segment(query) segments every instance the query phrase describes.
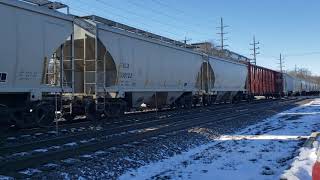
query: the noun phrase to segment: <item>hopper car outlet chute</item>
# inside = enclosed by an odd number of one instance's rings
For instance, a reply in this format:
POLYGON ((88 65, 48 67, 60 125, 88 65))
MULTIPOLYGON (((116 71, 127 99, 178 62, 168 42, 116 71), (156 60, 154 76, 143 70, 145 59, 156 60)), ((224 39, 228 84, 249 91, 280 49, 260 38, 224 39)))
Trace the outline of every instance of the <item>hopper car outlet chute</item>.
POLYGON ((316 92, 320 90, 318 85, 267 69, 234 59, 211 56, 197 50, 192 46, 164 37, 96 16, 79 17, 63 14, 53 9, 57 7, 67 7, 60 4, 42 7, 29 4, 40 0, 24 2, 13 0, 2 0, 0 4, 0 19, 2 26, 0 30, 0 55, 1 59, 0 74, 0 120, 23 127, 37 125, 50 125, 53 121, 55 109, 61 111, 64 119, 70 120, 79 115, 84 115, 89 119, 96 119, 121 115, 126 111, 143 107, 158 108, 168 107, 175 108, 190 108, 196 105, 208 105, 221 102, 233 102, 252 99, 253 96, 279 97, 284 94, 297 94, 303 92, 316 92), (11 17, 9 22, 6 17, 11 17))

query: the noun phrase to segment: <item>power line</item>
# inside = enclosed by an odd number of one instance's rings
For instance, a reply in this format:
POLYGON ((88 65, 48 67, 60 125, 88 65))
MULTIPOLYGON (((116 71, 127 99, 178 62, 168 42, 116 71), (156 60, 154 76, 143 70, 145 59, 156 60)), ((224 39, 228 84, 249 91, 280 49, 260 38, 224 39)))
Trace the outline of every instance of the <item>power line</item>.
MULTIPOLYGON (((108 3, 103 2, 105 1, 95 0, 99 3, 106 7, 114 9, 119 10, 119 8, 118 8, 108 3)), ((133 21, 127 17, 117 13, 110 11, 109 10, 108 14, 111 14, 115 16, 119 17, 123 19, 128 19, 126 20, 133 21)), ((175 36, 181 36, 181 34, 174 33, 174 32, 163 29, 160 30, 162 31, 175 36)), ((165 24, 155 20, 153 22, 157 23, 161 25, 168 26, 170 28, 176 29, 169 24, 165 24)), ((99 11, 104 13, 101 14, 105 14, 105 9, 101 9, 97 7, 95 7, 95 11, 99 10, 99 11)), ((140 18, 140 15, 134 13, 134 12, 126 10, 127 13, 130 13, 140 18)), ((135 24, 141 24, 147 26, 145 27, 149 27, 151 26, 141 21, 135 24)), ((87 9, 89 8, 81 6, 84 7, 81 9, 86 9, 83 11, 87 11, 87 9)), ((87 4, 87 2, 85 3, 81 0, 78 1, 81 1, 83 4, 87 4)), ((125 11, 125 9, 120 8, 121 9, 120 10, 125 11)), ((145 30, 147 29, 143 28, 138 28, 141 29, 145 30)), ((148 30, 147 31, 151 32, 152 31, 148 30)), ((129 23, 125 23, 123 24, 127 24, 129 23)), ((137 25, 132 25, 135 26, 137 25)), ((97 14, 96 12, 95 14, 97 14)), ((136 19, 135 20, 136 22, 136 19)))
MULTIPOLYGON (((175 17, 167 14, 162 11, 160 11, 157 9, 150 7, 142 7, 144 6, 136 1, 127 0, 127 2, 141 9, 149 11, 153 13, 157 12, 156 13, 156 14, 161 15, 167 17, 170 21, 174 21, 181 24, 182 20, 175 17)), ((188 26, 185 24, 184 24, 180 26, 182 27, 189 28, 188 31, 197 33, 197 35, 205 34, 209 36, 211 36, 211 34, 206 33, 202 31, 202 32, 197 31, 199 30, 194 29, 194 27, 200 27, 198 26, 188 26)), ((95 0, 98 1, 102 1, 100 0, 95 0)), ((178 27, 179 29, 181 28, 179 27, 178 27)), ((172 23, 171 25, 173 26, 172 23)))
POLYGON ((293 54, 287 54, 284 56, 288 57, 303 56, 307 56, 320 54, 320 51, 317 51, 313 52, 308 52, 293 54))
MULTIPOLYGON (((84 8, 83 6, 75 5, 71 5, 73 6, 69 8, 77 11, 82 12, 87 15, 92 15, 92 14, 99 15, 96 13, 90 13, 88 14, 88 8, 84 8), (77 8, 74 8, 75 7, 77 8)), ((130 20, 130 19, 126 17, 119 14, 112 12, 107 13, 110 14, 116 17, 119 17, 125 19, 130 20)), ((101 11, 99 12, 103 12, 98 8, 97 9, 96 7, 95 12, 101 11)), ((141 24, 148 25, 143 23, 142 23, 138 22, 141 24)), ((147 29, 144 28, 140 28, 145 30, 147 29)), ((78 0, 81 1, 83 0, 78 0)), ((92 12, 94 11, 89 11, 92 12)))
POLYGON ((174 7, 164 3, 163 2, 162 0, 161 2, 157 0, 150 0, 153 2, 160 5, 168 8, 171 9, 175 10, 176 12, 180 12, 180 14, 185 15, 187 15, 187 13, 181 10, 182 9, 174 8, 174 7))
MULTIPOLYGON (((166 7, 175 11, 176 12, 180 13, 182 15, 190 17, 193 19, 195 18, 192 16, 190 16, 190 12, 185 11, 181 8, 177 8, 164 2, 165 1, 156 0, 152 0, 150 1, 160 5, 164 7, 166 7)), ((213 19, 208 19, 204 17, 201 17, 201 20, 205 21, 207 24, 211 24, 212 20, 213 19)), ((184 1, 187 2, 189 1, 184 1)), ((199 25, 198 23, 197 25, 199 25)))
MULTIPOLYGON (((136 13, 136 12, 128 10, 128 9, 121 8, 114 6, 111 4, 101 0, 94 0, 97 2, 104 5, 104 6, 109 7, 110 7, 117 10, 121 10, 130 14, 132 14, 138 17, 140 17, 144 18, 146 17, 139 14, 136 13)), ((151 18, 149 17, 151 20, 161 25, 164 25, 170 28, 175 29, 176 26, 173 25, 168 23, 164 23, 154 18, 151 18)), ((181 29, 176 29, 178 30, 179 30, 181 29)))
MULTIPOLYGON (((144 15, 139 14, 134 11, 131 11, 127 9, 117 7, 105 1, 99 0, 94 0, 97 2, 104 5, 104 6, 113 8, 114 9, 123 11, 134 15, 138 17, 140 17, 144 19, 147 17, 144 15)), ((190 31, 191 32, 195 32, 189 29, 185 28, 181 28, 173 24, 166 22, 165 23, 160 21, 156 18, 150 17, 148 17, 149 19, 158 24, 163 26, 167 26, 169 28, 174 29, 179 31, 184 30, 190 31)), ((205 33, 196 32, 196 33, 199 36, 204 36, 205 33)), ((137 4, 130 1, 129 3, 133 4, 137 4)), ((142 9, 146 10, 145 9, 149 10, 151 9, 145 8, 142 9)), ((177 35, 177 34, 175 35, 180 36, 182 35, 177 35)), ((154 12, 153 10, 152 12, 154 12)), ((186 25, 185 27, 187 27, 186 25)), ((167 32, 169 32, 168 30, 167 32)))
MULTIPOLYGON (((81 1, 83 0, 78 0, 82 3, 81 5, 79 4, 73 4, 71 8, 69 9, 81 12, 85 14, 86 15, 88 15, 88 7, 84 7, 82 4, 83 4, 87 4, 81 1)), ((127 17, 120 14, 115 13, 112 11, 108 11, 108 14, 110 14, 114 16, 119 17, 122 19, 126 19, 132 22, 132 20, 127 17)), ((165 30, 160 29, 160 30, 169 34, 171 34, 175 36, 171 39, 175 39, 177 38, 176 36, 181 36, 181 34, 178 34, 171 31, 165 30)), ((97 15, 100 13, 98 12, 103 12, 104 15, 105 9, 102 10, 102 9, 95 7, 94 10, 95 13, 91 13, 97 15)), ((142 24, 148 27, 149 27, 149 25, 141 21, 137 21, 137 19, 135 19, 136 24, 142 24)), ((196 39, 192 39, 193 41, 197 42, 203 40, 196 39)), ((144 28, 138 28, 140 29, 151 32, 151 31, 144 28)), ((114 9, 115 8, 114 6, 110 7, 110 8, 114 9)), ((123 23, 129 25, 131 24, 129 23, 123 23)), ((103 6, 107 6, 106 5, 102 3, 103 6)), ((167 35, 162 35, 167 37, 169 36, 167 35)), ((191 41, 191 39, 189 39, 186 41, 191 41)), ((162 33, 156 33, 160 35, 162 33)), ((181 42, 184 42, 184 40, 181 40, 181 42)), ((136 25, 131 25, 132 26, 134 27, 136 25)), ((93 12, 93 10, 90 11, 93 12)), ((91 15, 90 12, 89 15, 91 15)), ((64 3, 67 4, 69 3, 64 3)), ((102 16, 104 16, 103 14, 102 16)), ((120 22, 119 20, 118 22, 120 22)))
MULTIPOLYGON (((180 28, 173 24, 166 22, 159 21, 157 18, 151 18, 153 17, 149 18, 154 23, 160 24, 161 26, 165 26, 169 28, 178 30, 180 33, 183 29, 184 30, 190 31, 196 33, 197 36, 199 36, 206 37, 202 39, 209 39, 208 36, 212 36, 207 33, 202 32, 198 32, 191 30, 187 28, 180 28), (203 35, 206 34, 208 35, 203 35)), ((117 11, 121 11, 132 14, 140 19, 141 18, 145 19, 146 16, 144 15, 139 14, 134 11, 131 11, 127 9, 119 7, 114 6, 114 4, 101 0, 94 0, 98 3, 102 4, 102 5, 112 9, 114 9, 117 11)), ((114 16, 119 17, 122 19, 126 19, 132 22, 131 18, 127 18, 131 16, 124 16, 119 13, 118 14, 113 11, 108 12, 108 14, 110 14, 114 16)), ((167 29, 163 29, 160 31, 176 36, 181 36, 181 34, 175 33, 172 31, 168 31, 167 29)), ((83 7, 81 11, 81 12, 85 12, 88 11, 88 7, 81 6, 83 7)), ((142 24, 146 26, 146 27, 150 27, 150 25, 146 24, 141 21, 136 24, 142 24)), ((134 4, 140 8, 143 8, 143 7, 140 6, 136 3, 129 2, 129 3, 134 4)), ((97 8, 98 9, 102 7, 100 6, 96 6, 98 7, 95 7, 94 11, 92 10, 91 12, 95 12, 97 8)), ((172 19, 172 16, 170 16, 164 13, 160 13, 162 14, 172 19)), ((90 7, 89 3, 87 2, 83 2, 82 0, 82 4, 88 5, 90 7)), ((102 13, 105 14, 105 9, 100 9, 100 12, 104 12, 102 13)), ((175 40, 178 37, 174 37, 175 40)), ((125 23, 123 24, 127 24, 129 23, 125 23)), ((148 8, 144 8, 145 9, 147 9, 148 8)), ((181 22, 180 19, 179 22, 181 22)), ((76 8, 71 8, 74 9, 76 8)), ((66 1, 68 0, 64 0, 66 1)))
MULTIPOLYGON (((187 12, 182 10, 183 9, 179 9, 172 6, 164 3, 163 1, 155 0, 151 0, 151 2, 152 2, 168 9, 170 9, 174 10, 174 12, 179 14, 182 15, 184 16, 182 17, 187 17, 194 18, 194 16, 190 16, 190 13, 187 12)), ((200 18, 203 20, 205 20, 207 24, 210 24, 211 22, 212 21, 207 19, 206 21, 203 17, 200 18)), ((206 28, 208 28, 202 25, 204 24, 195 23, 192 24, 199 26, 197 27, 201 26, 206 28)))
POLYGON ((253 44, 249 44, 254 47, 251 49, 249 49, 253 51, 253 54, 251 54, 253 57, 253 64, 255 64, 256 66, 257 55, 261 53, 256 50, 258 50, 261 48, 256 46, 260 44, 260 42, 256 42, 255 36, 253 36, 253 44))

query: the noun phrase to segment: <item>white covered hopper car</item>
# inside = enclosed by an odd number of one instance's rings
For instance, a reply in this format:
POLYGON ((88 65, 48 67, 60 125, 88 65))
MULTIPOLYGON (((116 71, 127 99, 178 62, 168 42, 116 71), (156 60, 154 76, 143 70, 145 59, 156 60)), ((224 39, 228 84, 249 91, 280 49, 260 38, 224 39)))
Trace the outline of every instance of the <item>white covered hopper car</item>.
POLYGON ((50 61, 54 52, 73 34, 73 17, 51 10, 45 7, 41 8, 30 4, 12 0, 0 0, 0 20, 1 24, 0 33, 0 63, 1 61, 0 72, 1 77, 0 86, 0 119, 14 123, 21 124, 45 123, 46 116, 53 117, 54 107, 43 98, 45 94, 66 91, 72 91, 71 87, 67 87, 63 89, 59 86, 48 85, 44 80, 44 63, 50 61))
POLYGON ((75 49, 75 56, 80 56, 75 61, 75 69, 85 69, 82 71, 76 72, 75 81, 80 83, 75 84, 75 93, 83 93, 84 97, 91 93, 97 100, 94 104, 97 109, 101 109, 106 114, 117 114, 119 109, 128 108, 136 108, 144 104, 150 107, 178 106, 186 107, 190 107, 194 104, 201 102, 205 104, 210 104, 217 101, 232 101, 239 98, 246 90, 247 66, 241 63, 210 56, 184 47, 184 44, 176 44, 173 40, 143 31, 96 16, 84 17, 93 28, 87 29, 82 26, 75 26, 75 47, 85 47, 75 49), (96 53, 92 50, 97 46, 96 53))

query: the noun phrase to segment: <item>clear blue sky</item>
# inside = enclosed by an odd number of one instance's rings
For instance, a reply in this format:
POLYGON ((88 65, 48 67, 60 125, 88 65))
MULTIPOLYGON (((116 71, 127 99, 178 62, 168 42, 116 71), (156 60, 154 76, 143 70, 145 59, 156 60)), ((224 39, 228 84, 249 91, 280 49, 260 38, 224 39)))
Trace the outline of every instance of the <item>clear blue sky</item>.
POLYGON ((279 53, 283 53, 285 57, 285 69, 293 70, 295 66, 302 68, 307 68, 315 74, 320 75, 320 0, 310 0, 306 1, 300 0, 220 0, 127 0, 59 0, 67 4, 71 7, 71 13, 81 15, 95 14, 113 20, 165 36, 178 40, 182 40, 186 37, 194 42, 208 40, 212 40, 217 43, 219 39, 216 27, 219 26, 220 17, 223 17, 226 24, 230 26, 225 30, 230 34, 226 35, 228 39, 226 43, 230 46, 229 49, 246 56, 251 57, 250 44, 254 34, 260 42, 260 54, 257 59, 257 64, 274 69, 279 69, 278 64, 279 53))

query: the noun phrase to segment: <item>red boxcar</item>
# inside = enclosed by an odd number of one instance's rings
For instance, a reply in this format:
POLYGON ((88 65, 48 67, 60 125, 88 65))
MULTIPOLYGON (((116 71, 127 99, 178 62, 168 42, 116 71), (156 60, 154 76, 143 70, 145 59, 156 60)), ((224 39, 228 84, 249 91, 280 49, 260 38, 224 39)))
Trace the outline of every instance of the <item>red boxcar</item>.
POLYGON ((282 74, 279 72, 262 67, 250 64, 248 64, 248 75, 247 88, 250 94, 251 95, 256 96, 277 97, 281 96, 283 91, 283 81, 282 74))

